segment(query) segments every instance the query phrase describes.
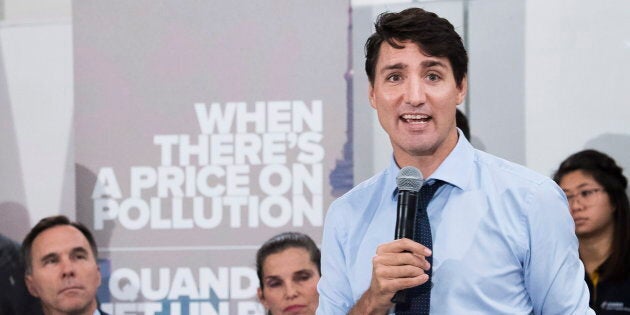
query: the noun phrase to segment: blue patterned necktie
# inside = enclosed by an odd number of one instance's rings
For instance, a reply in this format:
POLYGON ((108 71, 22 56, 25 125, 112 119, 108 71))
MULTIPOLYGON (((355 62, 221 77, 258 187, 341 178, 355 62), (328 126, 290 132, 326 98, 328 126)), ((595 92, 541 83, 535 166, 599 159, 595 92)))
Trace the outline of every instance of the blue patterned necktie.
MULTIPOLYGON (((432 242, 431 229, 427 212, 427 206, 435 193, 445 182, 437 180, 432 184, 425 183, 420 190, 418 197, 418 206, 415 219, 415 223, 414 240, 419 243, 431 249, 432 249, 432 242)), ((431 269, 424 271, 430 276, 429 281, 419 286, 408 289, 407 298, 407 303, 396 303, 395 315, 408 315, 429 314, 430 306, 430 298, 432 267, 432 255, 425 258, 431 265, 431 269)))

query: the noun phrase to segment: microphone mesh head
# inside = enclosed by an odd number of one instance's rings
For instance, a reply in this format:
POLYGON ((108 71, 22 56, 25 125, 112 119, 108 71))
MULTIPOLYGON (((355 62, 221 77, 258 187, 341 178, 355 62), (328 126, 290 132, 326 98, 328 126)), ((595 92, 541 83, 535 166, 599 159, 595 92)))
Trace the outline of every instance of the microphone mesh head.
POLYGON ((419 191, 423 183, 423 177, 421 173, 417 168, 411 166, 407 166, 402 168, 399 172, 398 176, 396 178, 398 190, 412 191, 416 192, 419 191))

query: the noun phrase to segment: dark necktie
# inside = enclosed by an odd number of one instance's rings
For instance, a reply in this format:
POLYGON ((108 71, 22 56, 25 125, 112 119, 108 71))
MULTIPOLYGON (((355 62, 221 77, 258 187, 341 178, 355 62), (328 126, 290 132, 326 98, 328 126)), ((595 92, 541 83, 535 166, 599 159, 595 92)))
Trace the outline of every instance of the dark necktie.
MULTIPOLYGON (((420 190, 418 197, 418 206, 416 214, 415 223, 414 240, 432 250, 432 242, 431 229, 427 212, 427 207, 430 201, 439 187, 443 185, 444 181, 436 180, 432 185, 425 183, 420 190)), ((419 286, 409 289, 407 295, 408 303, 397 303, 395 313, 398 315, 408 315, 429 314, 430 302, 430 298, 432 267, 432 255, 426 258, 431 265, 431 269, 426 271, 430 278, 427 282, 419 286)))

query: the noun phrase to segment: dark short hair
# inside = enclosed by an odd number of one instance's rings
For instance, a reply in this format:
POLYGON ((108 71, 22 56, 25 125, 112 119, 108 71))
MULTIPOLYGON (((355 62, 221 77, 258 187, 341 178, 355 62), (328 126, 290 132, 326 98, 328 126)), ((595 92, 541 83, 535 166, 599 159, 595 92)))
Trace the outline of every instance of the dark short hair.
POLYGON ((460 129, 461 129, 466 139, 470 141, 470 129, 468 120, 466 116, 463 112, 458 109, 456 109, 456 126, 460 129))
POLYGON ((617 164, 613 158, 601 152, 592 149, 588 149, 573 154, 563 161, 553 177, 555 181, 559 184, 564 176, 574 171, 581 171, 588 175, 592 176, 595 181, 602 186, 608 195, 612 206, 615 210, 613 215, 614 223, 614 230, 610 256, 601 271, 600 279, 613 280, 626 279, 630 274, 630 235, 630 203, 626 191, 628 184, 628 180, 623 174, 623 169, 617 164))
POLYGON ((21 250, 24 261, 26 274, 30 274, 32 271, 32 245, 37 236, 46 230, 58 226, 62 226, 66 225, 71 226, 79 230, 85 237, 90 245, 92 251, 95 259, 98 259, 98 252, 96 243, 89 229, 79 222, 72 222, 65 215, 49 216, 42 219, 32 228, 23 241, 21 250))
POLYGON ((437 57, 445 57, 450 61, 457 86, 461 87, 462 82, 467 73, 468 57, 461 38, 449 21, 431 12, 426 11, 420 8, 410 8, 397 13, 386 12, 379 15, 375 24, 375 31, 368 39, 365 45, 365 52, 366 56, 365 69, 371 84, 374 85, 376 66, 382 42, 386 42, 393 47, 399 49, 404 48, 398 43, 408 41, 417 45, 426 54, 437 57))
POLYGON ((267 241, 258 249, 256 256, 256 269, 259 280, 260 288, 263 288, 263 265, 267 257, 270 255, 281 252, 289 248, 304 248, 309 254, 311 262, 312 262, 317 266, 318 272, 321 276, 321 254, 319 249, 312 239, 308 235, 297 232, 285 232, 272 237, 267 241))

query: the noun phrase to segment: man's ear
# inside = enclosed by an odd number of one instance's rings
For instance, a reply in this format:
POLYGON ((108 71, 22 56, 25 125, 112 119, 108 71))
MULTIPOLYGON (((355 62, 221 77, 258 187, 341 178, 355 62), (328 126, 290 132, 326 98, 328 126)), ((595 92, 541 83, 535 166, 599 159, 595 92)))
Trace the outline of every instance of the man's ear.
POLYGON ((461 104, 464 100, 466 96, 467 92, 468 85, 467 84, 467 76, 464 76, 460 85, 458 86, 457 87, 458 91, 457 100, 457 105, 461 104))
POLYGON ((372 108, 376 109, 375 100, 374 89, 373 84, 370 83, 369 85, 368 92, 368 96, 370 104, 372 108))
POLYGON ((25 283, 28 290, 32 296, 40 298, 38 293, 37 288, 33 282, 32 275, 31 276, 30 274, 25 276, 25 283))
POLYGON ((266 300, 263 293, 262 289, 259 287, 257 290, 257 295, 258 299, 263 306, 268 310, 269 308, 266 300))

